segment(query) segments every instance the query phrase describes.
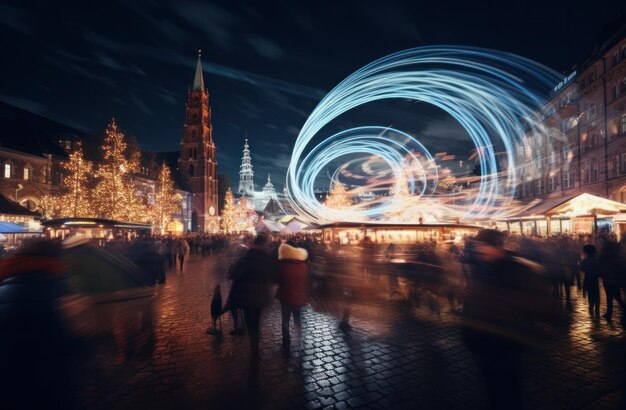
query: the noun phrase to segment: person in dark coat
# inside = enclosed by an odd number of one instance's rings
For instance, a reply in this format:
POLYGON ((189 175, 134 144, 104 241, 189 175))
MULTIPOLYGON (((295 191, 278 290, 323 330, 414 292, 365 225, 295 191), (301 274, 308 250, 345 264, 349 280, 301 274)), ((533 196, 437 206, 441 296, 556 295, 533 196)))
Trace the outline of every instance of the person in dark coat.
POLYGON ((63 267, 60 257, 61 247, 59 243, 48 240, 38 239, 28 244, 15 255, 0 261, 0 407, 4 409, 29 409, 33 408, 48 409, 64 409, 77 407, 76 397, 72 397, 70 355, 75 352, 74 340, 67 328, 63 316, 58 307, 60 298, 68 293, 63 281, 63 267))
MULTIPOLYGON (((624 262, 620 256, 620 250, 619 246, 616 242, 606 241, 603 246, 601 255, 599 259, 600 271, 600 277, 602 278, 606 295, 607 309, 606 313, 603 317, 608 321, 612 321, 613 307, 613 300, 617 301, 623 312, 626 308, 626 305, 621 297, 621 288, 626 282, 626 276, 624 272, 624 262)), ((626 317, 622 316, 622 321, 626 320, 626 317)))
POLYGON ((583 251, 586 257, 581 261, 580 270, 584 273, 583 286, 583 292, 587 295, 589 307, 589 312, 591 316, 599 317, 600 292, 599 287, 599 266, 597 257, 597 250, 594 245, 588 244, 583 247, 583 251))
POLYGON ((212 321, 212 326, 207 330, 207 334, 221 334, 222 332, 221 316, 223 312, 221 289, 221 285, 216 285, 214 289, 213 296, 211 303, 210 310, 212 321), (216 325, 218 320, 220 324, 219 331, 216 325))
POLYGON ((271 285, 269 268, 270 264, 270 260, 265 248, 266 239, 263 235, 259 235, 254 240, 253 244, 241 257, 234 268, 233 281, 233 286, 236 290, 233 297, 241 301, 249 339, 251 351, 251 359, 253 363, 258 362, 259 354, 260 330, 260 322, 262 311, 270 303, 270 287, 271 285))
POLYGON ((543 319, 549 305, 548 284, 542 279, 539 265, 507 253, 504 249, 504 234, 495 230, 483 229, 477 235, 472 244, 473 259, 464 302, 462 335, 464 343, 470 351, 474 353, 485 378, 490 407, 496 409, 523 408, 522 397, 521 369, 524 350, 543 340, 536 322, 543 319))
POLYGON ((281 301, 282 321, 282 345, 284 351, 288 351, 290 346, 289 322, 292 315, 298 336, 298 340, 301 340, 302 335, 301 318, 301 308, 306 304, 307 294, 308 272, 308 253, 306 249, 297 247, 294 242, 290 241, 281 244, 278 249, 278 262, 277 266, 278 276, 278 285, 277 298, 281 301))

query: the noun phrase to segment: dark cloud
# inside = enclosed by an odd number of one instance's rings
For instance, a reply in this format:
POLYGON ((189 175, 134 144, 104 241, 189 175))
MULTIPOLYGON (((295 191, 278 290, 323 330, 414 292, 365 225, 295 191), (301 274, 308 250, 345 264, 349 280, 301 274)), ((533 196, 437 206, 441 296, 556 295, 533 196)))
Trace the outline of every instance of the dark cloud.
POLYGON ((270 59, 279 59, 283 57, 285 53, 279 46, 269 39, 258 36, 248 36, 247 41, 257 53, 263 57, 270 59))
POLYGON ((3 25, 24 35, 31 36, 34 34, 33 25, 33 19, 24 10, 7 4, 0 4, 0 25, 3 25))
POLYGON ((177 1, 172 6, 175 12, 198 30, 206 34, 214 44, 223 49, 232 52, 237 51, 236 42, 237 34, 240 24, 240 18, 235 14, 217 5, 208 2, 192 1, 177 1))
POLYGON ((4 94, 0 94, 0 100, 6 103, 40 115, 44 115, 44 116, 48 114, 48 110, 46 106, 38 102, 27 99, 4 94))

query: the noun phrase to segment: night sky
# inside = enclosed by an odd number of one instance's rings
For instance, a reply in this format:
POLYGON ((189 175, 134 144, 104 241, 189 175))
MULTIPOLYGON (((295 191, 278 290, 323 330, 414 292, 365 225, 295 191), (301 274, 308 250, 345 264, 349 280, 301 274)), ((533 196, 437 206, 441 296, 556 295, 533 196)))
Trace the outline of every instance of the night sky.
MULTIPOLYGON (((145 149, 156 151, 177 151, 181 140, 186 92, 191 83, 198 49, 202 49, 205 85, 209 90, 220 173, 226 173, 235 184, 246 131, 250 140, 258 190, 269 172, 280 190, 297 132, 319 100, 341 80, 360 67, 384 55, 407 48, 438 44, 457 44, 492 48, 519 54, 542 63, 562 73, 568 73, 576 62, 588 55, 603 26, 613 20, 624 10, 623 0, 579 3, 574 2, 512 1, 477 2, 363 1, 322 1, 210 2, 194 0, 166 1, 135 0, 129 1, 83 1, 69 8, 68 2, 4 2, 0 4, 0 35, 3 55, 0 100, 94 133, 100 133, 113 116, 126 133, 134 135, 145 149)), ((405 109, 413 130, 425 139, 465 134, 463 130, 444 114, 422 103, 405 109)), ((391 107, 370 107, 369 125, 389 125, 391 107)), ((349 117, 342 126, 351 126, 349 117)))

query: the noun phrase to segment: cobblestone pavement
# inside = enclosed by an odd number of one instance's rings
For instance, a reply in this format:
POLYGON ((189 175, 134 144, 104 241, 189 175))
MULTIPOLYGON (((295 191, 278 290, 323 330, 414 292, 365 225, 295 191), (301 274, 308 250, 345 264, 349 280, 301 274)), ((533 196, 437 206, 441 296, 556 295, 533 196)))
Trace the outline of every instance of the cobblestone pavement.
MULTIPOLYGON (((424 298, 421 305, 403 296, 404 283, 400 282, 397 293, 386 297, 384 303, 356 304, 352 311, 352 331, 346 335, 336 327, 343 307, 321 288, 316 290, 303 315, 304 339, 287 357, 280 353, 280 308, 277 300, 266 310, 262 319, 261 361, 258 377, 250 374, 248 340, 241 336, 230 336, 230 315, 223 315, 224 336, 205 334, 210 322, 209 310, 213 286, 221 283, 224 299, 229 286, 225 272, 225 257, 219 255, 205 258, 191 254, 183 273, 169 270, 167 284, 159 286, 155 302, 155 343, 152 352, 137 355, 121 364, 109 349, 103 348, 85 362, 82 381, 85 401, 90 408, 102 409, 109 408, 249 408, 272 409, 297 408, 484 408, 486 404, 484 383, 473 356, 461 343, 456 314, 444 304, 438 311, 424 298)), ((611 326, 603 320, 591 320, 580 294, 573 290, 573 306, 559 330, 552 332, 541 349, 529 355, 524 372, 524 396, 526 407, 536 409, 618 409, 624 383, 624 332, 617 321, 611 326)), ((385 278, 372 279, 378 292, 386 293, 389 285, 385 278)))

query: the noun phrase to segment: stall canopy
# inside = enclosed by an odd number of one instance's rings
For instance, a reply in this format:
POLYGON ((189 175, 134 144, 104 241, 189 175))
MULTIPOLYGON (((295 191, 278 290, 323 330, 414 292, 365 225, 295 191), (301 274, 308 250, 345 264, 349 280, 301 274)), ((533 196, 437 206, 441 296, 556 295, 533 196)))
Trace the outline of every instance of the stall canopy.
POLYGON ((279 222, 276 222, 260 218, 255 226, 256 233, 279 233, 285 226, 279 222))
POLYGON ((585 193, 563 197, 548 199, 537 204, 526 208, 516 214, 509 216, 508 219, 514 219, 532 217, 550 217, 554 216, 573 217, 581 215, 601 215, 608 216, 626 212, 626 204, 585 193))
POLYGON ((25 226, 9 222, 4 222, 0 221, 0 234, 9 234, 28 233, 32 233, 33 231, 26 227, 25 226))
POLYGON ((292 218, 285 226, 280 232, 282 233, 280 234, 287 234, 298 233, 308 226, 308 224, 302 221, 297 218, 292 218))

